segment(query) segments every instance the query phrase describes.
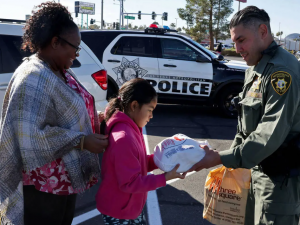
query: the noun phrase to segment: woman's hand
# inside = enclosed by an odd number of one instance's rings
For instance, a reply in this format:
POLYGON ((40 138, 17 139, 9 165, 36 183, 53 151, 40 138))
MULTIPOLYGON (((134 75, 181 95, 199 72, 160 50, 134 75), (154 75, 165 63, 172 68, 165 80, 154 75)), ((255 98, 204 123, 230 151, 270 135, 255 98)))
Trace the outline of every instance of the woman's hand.
POLYGON ((84 141, 83 148, 93 153, 103 153, 107 147, 108 145, 108 135, 94 134, 89 135, 85 136, 84 141))
POLYGON ((178 163, 172 170, 166 173, 165 174, 166 181, 178 178, 183 179, 184 179, 187 173, 187 172, 181 174, 177 172, 176 172, 180 165, 178 163))

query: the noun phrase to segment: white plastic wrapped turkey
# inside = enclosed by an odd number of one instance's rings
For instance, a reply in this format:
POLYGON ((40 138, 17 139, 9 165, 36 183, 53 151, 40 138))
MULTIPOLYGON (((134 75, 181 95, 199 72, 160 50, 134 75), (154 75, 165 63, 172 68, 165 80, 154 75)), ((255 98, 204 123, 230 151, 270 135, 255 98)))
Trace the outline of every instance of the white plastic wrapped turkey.
POLYGON ((162 170, 166 172, 171 171, 177 164, 181 164, 177 171, 181 173, 186 171, 190 169, 193 165, 201 160, 205 156, 205 151, 199 145, 205 145, 209 146, 209 143, 206 141, 197 141, 186 136, 182 134, 177 134, 173 136, 164 140, 158 144, 156 146, 154 150, 154 161, 157 166, 162 170))

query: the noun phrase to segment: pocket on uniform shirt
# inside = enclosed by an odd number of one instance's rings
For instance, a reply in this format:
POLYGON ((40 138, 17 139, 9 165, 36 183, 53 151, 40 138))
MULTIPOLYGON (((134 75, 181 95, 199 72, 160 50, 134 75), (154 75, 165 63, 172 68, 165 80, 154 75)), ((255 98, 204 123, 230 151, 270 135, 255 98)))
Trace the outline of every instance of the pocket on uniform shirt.
POLYGON ((257 98, 247 97, 240 101, 240 103, 242 106, 242 119, 241 117, 242 125, 242 129, 244 133, 249 134, 254 131, 256 130, 257 126, 260 121, 261 117, 262 104, 262 100, 261 98, 257 98))

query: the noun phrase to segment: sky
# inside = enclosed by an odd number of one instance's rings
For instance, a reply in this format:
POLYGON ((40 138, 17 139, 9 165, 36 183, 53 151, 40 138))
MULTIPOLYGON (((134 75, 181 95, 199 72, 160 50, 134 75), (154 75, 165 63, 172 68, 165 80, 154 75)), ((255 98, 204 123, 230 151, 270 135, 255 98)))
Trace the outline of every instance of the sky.
MULTIPOLYGON (((283 38, 287 35, 293 33, 300 33, 300 18, 299 14, 300 6, 300 0, 247 0, 247 3, 240 3, 241 9, 249 5, 254 5, 267 11, 271 19, 271 26, 272 32, 276 34, 279 30, 283 31, 283 38)), ((168 12, 168 21, 163 21, 163 25, 169 25, 176 22, 177 17, 177 27, 186 27, 186 22, 180 19, 177 13, 177 8, 184 8, 186 4, 186 0, 124 0, 124 10, 129 13, 136 13, 140 11, 143 13, 152 13, 152 10, 158 14, 162 14, 164 12, 168 12)), ((45 1, 41 0, 0 0, 0 18, 19 19, 24 20, 26 14, 30 14, 35 5, 37 5, 45 1)), ((107 23, 118 22, 120 9, 119 0, 104 0, 104 9, 103 18, 107 23)), ((86 0, 86 2, 95 3, 95 15, 91 16, 90 14, 88 17, 88 22, 92 18, 97 21, 101 21, 101 0, 86 0)), ((55 0, 56 2, 60 1, 60 3, 68 7, 69 10, 72 14, 76 23, 81 24, 81 15, 77 18, 75 18, 74 8, 75 2, 74 0, 55 0)), ((135 14, 135 20, 129 20, 134 25, 140 26, 141 25, 150 25, 153 21, 150 15, 142 15, 142 19, 138 20, 135 14)), ((233 5, 234 13, 227 19, 230 19, 238 10, 239 3, 235 0, 234 1, 233 5)), ((87 15, 82 16, 85 24, 87 21, 87 15)), ((160 16, 157 16, 157 22, 162 23, 160 16)), ((124 20, 126 26, 127 20, 124 20)))

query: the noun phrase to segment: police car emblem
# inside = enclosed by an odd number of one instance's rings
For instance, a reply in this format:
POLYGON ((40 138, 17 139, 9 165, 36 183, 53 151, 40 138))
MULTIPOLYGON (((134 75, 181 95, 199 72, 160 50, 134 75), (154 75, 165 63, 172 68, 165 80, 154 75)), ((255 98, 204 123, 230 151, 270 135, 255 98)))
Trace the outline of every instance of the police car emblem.
POLYGON ((279 71, 272 74, 271 79, 271 83, 275 92, 279 94, 279 95, 283 95, 289 88, 291 84, 292 80, 292 78, 290 74, 286 72, 280 71, 279 71))
POLYGON ((144 77, 147 73, 148 71, 144 69, 141 68, 139 64, 139 58, 136 59, 132 61, 130 61, 124 57, 122 59, 121 65, 112 69, 115 73, 117 76, 116 83, 120 86, 124 83, 132 79, 136 78, 140 78, 144 77))

